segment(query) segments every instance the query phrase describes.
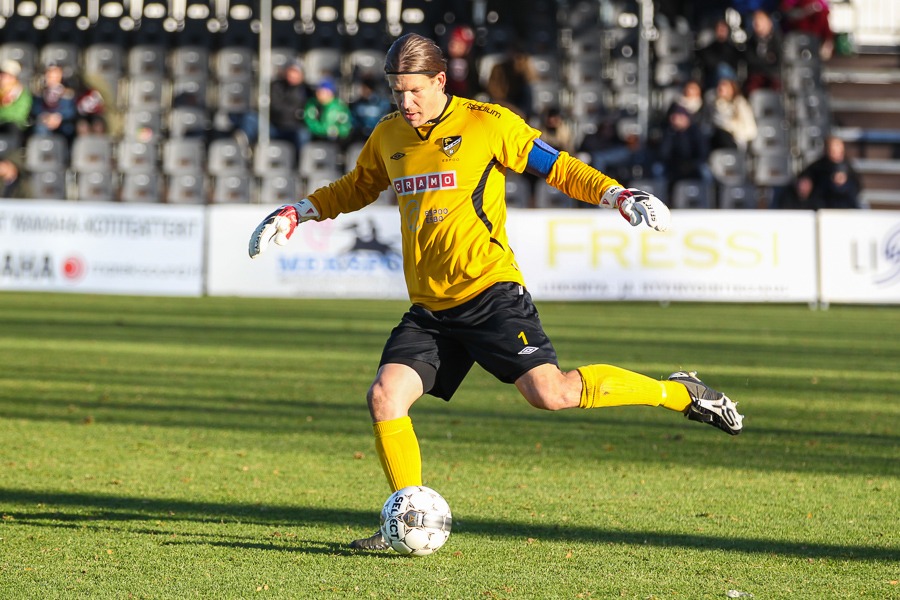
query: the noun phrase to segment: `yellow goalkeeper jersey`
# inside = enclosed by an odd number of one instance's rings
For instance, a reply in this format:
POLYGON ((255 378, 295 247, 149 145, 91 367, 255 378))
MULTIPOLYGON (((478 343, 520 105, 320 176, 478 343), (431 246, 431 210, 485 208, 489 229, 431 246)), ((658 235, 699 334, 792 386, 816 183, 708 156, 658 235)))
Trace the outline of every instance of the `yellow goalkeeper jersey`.
MULTIPOLYGON (((505 170, 524 172, 533 143, 540 134, 514 113, 502 107, 452 96, 440 117, 419 128, 412 128, 396 111, 382 119, 365 144, 354 169, 330 185, 317 190, 309 196, 323 219, 358 210, 375 201, 382 191, 393 186, 398 199, 401 222, 404 274, 411 302, 433 311, 459 306, 495 283, 507 281, 525 285, 506 235, 505 170)), ((598 204, 603 191, 616 182, 564 153, 560 153, 546 181, 576 199, 598 204)))

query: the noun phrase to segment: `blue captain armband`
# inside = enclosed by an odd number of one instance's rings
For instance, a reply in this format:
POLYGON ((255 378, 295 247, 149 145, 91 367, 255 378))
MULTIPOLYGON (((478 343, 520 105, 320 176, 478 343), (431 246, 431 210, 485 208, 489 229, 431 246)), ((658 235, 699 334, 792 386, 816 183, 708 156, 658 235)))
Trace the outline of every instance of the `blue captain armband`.
POLYGON ((539 139, 535 139, 527 158, 527 163, 525 171, 529 173, 545 179, 549 176, 553 166, 561 153, 552 147, 539 139))

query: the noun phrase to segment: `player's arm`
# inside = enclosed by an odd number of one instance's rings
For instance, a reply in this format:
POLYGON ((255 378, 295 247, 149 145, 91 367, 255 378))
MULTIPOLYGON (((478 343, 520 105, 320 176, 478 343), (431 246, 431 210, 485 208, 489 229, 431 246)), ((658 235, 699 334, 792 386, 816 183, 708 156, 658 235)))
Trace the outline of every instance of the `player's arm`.
POLYGON ((354 169, 337 180, 311 193, 309 197, 293 205, 284 205, 267 216, 252 233, 249 244, 249 256, 254 259, 265 251, 270 241, 282 246, 287 244, 298 224, 310 220, 322 220, 335 217, 339 214, 356 211, 375 201, 383 190, 389 185, 389 178, 370 138, 363 150, 354 169))
POLYGON ((604 174, 565 152, 558 151, 539 139, 535 139, 528 153, 526 171, 543 178, 551 185, 572 198, 607 208, 618 209, 620 213, 634 227, 645 221, 649 227, 659 231, 667 230, 671 220, 670 212, 664 203, 652 194, 635 189, 626 189, 614 179, 604 174))

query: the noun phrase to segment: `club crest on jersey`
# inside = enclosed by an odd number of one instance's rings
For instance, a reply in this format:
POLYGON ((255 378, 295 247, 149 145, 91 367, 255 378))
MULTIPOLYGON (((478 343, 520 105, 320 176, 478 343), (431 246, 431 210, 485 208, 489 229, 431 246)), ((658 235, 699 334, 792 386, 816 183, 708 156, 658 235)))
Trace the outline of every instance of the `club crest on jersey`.
POLYGON ((392 183, 395 190, 398 196, 433 191, 453 189, 457 189, 457 182, 456 171, 447 171, 406 177, 394 179, 392 183))
POLYGON ((445 155, 449 157, 454 156, 461 146, 462 136, 451 136, 449 137, 445 137, 441 139, 441 148, 445 155))

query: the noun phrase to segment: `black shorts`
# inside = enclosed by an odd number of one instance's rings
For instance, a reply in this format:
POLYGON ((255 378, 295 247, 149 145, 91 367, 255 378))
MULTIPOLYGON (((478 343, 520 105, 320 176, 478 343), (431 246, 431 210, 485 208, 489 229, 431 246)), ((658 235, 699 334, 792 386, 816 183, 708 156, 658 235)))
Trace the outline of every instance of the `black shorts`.
POLYGON ((439 311, 432 311, 413 305, 392 332, 384 348, 380 364, 399 363, 414 368, 423 380, 424 392, 449 401, 475 361, 502 382, 511 383, 533 368, 543 364, 557 364, 557 355, 543 328, 529 293, 517 283, 497 283, 471 300, 457 307, 439 311))

